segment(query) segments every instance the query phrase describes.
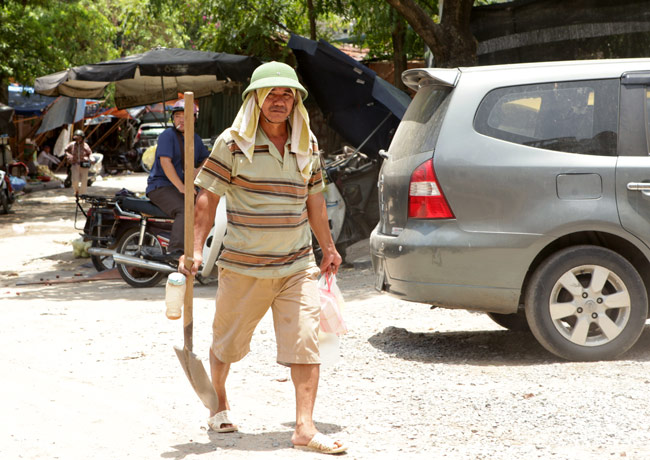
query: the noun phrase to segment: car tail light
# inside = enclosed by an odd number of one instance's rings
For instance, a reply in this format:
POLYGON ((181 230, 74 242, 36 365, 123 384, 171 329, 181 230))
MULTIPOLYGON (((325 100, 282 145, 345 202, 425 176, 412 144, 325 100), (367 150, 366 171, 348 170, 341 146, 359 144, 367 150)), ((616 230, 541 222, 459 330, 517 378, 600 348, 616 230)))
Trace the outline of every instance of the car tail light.
POLYGON ((437 180, 433 166, 433 160, 428 160, 416 168, 411 176, 409 188, 408 218, 437 219, 455 218, 446 200, 437 180))

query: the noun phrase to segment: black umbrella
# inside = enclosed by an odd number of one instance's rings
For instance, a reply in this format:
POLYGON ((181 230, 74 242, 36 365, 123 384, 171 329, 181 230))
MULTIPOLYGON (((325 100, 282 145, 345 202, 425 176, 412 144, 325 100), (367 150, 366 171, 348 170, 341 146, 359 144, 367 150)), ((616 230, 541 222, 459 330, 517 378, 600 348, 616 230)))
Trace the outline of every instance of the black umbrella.
POLYGON ((106 85, 115 82, 115 103, 118 108, 125 108, 176 99, 179 92, 192 91, 197 98, 222 91, 225 87, 233 82, 245 82, 261 62, 257 58, 230 54, 170 48, 158 48, 144 53, 98 63, 80 66, 38 78, 34 86, 37 93, 50 96, 61 95, 86 99, 103 97, 106 85))
POLYGON ((13 124, 14 109, 11 107, 0 103, 0 136, 5 134, 11 137, 14 136, 15 131, 14 122, 13 124))
POLYGON ((295 54, 298 64, 298 71, 308 90, 324 113, 330 126, 348 142, 367 153, 376 154, 379 150, 388 148, 394 132, 411 100, 407 94, 379 77, 376 73, 323 40, 317 42, 292 34, 288 44, 295 54))

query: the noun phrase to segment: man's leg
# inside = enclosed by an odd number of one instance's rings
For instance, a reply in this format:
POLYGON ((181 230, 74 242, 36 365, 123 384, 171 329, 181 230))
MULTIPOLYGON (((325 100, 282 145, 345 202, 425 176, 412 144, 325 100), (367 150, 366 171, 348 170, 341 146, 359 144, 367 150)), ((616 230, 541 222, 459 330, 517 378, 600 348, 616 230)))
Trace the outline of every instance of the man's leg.
POLYGON ((75 164, 71 165, 71 184, 74 191, 75 195, 78 195, 79 191, 79 182, 80 168, 78 164, 75 164))
MULTIPOLYGON (((219 404, 217 412, 220 412, 224 410, 231 410, 227 399, 225 384, 229 373, 230 363, 224 363, 216 357, 211 349, 209 352, 212 383, 218 398, 219 404)), ((211 411, 210 416, 215 415, 211 411)))
MULTIPOLYGON (((291 364, 291 376, 295 387, 296 397, 296 427, 292 436, 292 443, 296 446, 307 446, 318 432, 313 422, 313 413, 319 379, 320 364, 291 364)), ((338 440, 331 440, 333 449, 343 447, 343 443, 338 440)))
MULTIPOLYGON (((217 293, 213 326, 213 343, 210 349, 210 362, 212 383, 218 398, 217 413, 230 409, 225 386, 230 367, 230 363, 239 361, 250 351, 250 342, 256 326, 269 308, 267 301, 270 280, 251 277, 220 268, 218 278, 219 289, 217 293)), ((214 429, 222 429, 234 426, 230 423, 222 424, 218 427, 211 426, 214 429)), ((211 410, 210 417, 212 418, 214 414, 211 410)))
POLYGON ((174 220, 172 226, 171 235, 168 252, 183 251, 184 245, 184 195, 179 192, 175 187, 161 187, 150 192, 147 195, 150 200, 174 220))
POLYGON ((83 195, 87 193, 87 189, 88 175, 89 169, 87 168, 80 168, 80 194, 83 195))
MULTIPOLYGON (((209 353, 212 384, 217 395, 219 403, 217 412, 221 412, 225 410, 230 410, 230 408, 227 397, 225 384, 229 373, 230 363, 224 363, 215 356, 211 349, 209 353)), ((231 424, 223 424, 221 428, 231 426, 231 424)), ((217 413, 210 411, 210 418, 217 413)))
POLYGON ((316 364, 291 364, 291 377, 295 388, 296 402, 296 426, 292 438, 293 445, 307 445, 317 432, 317 430, 313 422, 313 413, 318 386, 320 365, 316 364))

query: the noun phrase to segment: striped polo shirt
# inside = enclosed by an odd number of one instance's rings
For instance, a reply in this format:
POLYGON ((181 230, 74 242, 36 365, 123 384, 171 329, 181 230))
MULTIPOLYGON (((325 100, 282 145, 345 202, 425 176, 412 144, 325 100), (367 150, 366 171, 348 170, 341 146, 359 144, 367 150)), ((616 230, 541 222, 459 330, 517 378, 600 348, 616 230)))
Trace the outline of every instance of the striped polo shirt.
POLYGON ((290 134, 284 148, 284 157, 269 140, 262 129, 258 127, 252 161, 248 160, 227 131, 218 138, 210 156, 196 178, 195 185, 221 196, 225 196, 228 221, 223 250, 216 265, 250 276, 262 278, 281 278, 316 265, 311 244, 311 232, 308 220, 306 201, 309 194, 321 192, 324 187, 316 138, 312 135, 313 154, 311 161, 311 176, 307 181, 299 172, 295 154, 291 151, 290 134))

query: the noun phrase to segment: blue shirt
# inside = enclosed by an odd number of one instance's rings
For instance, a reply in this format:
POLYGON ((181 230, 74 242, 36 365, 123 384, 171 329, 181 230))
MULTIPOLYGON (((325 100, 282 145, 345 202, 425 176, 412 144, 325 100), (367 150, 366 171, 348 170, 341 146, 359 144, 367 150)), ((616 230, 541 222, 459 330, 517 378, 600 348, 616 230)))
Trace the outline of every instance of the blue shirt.
MULTIPOLYGON (((158 139, 154 163, 147 180, 146 194, 160 187, 174 186, 165 174, 160 161, 161 156, 171 158, 173 166, 181 180, 184 181, 184 177, 182 161, 182 149, 184 149, 184 136, 180 132, 180 144, 176 129, 171 127, 161 133, 158 139)), ((194 167, 198 167, 210 154, 199 136, 195 133, 194 138, 194 154, 195 156, 194 167)))

